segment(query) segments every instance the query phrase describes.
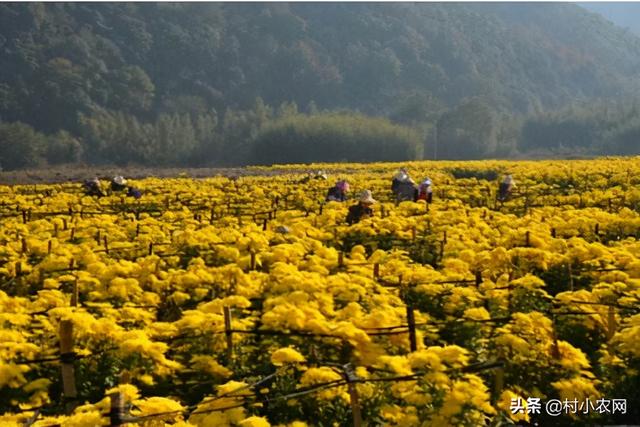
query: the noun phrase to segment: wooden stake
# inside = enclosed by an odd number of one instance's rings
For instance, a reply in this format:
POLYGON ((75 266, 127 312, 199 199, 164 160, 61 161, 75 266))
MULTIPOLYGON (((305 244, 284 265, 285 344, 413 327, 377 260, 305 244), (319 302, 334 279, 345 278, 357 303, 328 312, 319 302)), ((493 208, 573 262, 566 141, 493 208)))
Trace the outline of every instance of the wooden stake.
POLYGON ((108 255, 109 253, 108 241, 107 236, 104 236, 103 240, 104 242, 104 246, 106 254, 108 255))
POLYGON ((148 256, 153 255, 153 242, 150 242, 149 244, 148 251, 148 256))
POLYGON ((223 308, 225 328, 225 332, 227 349, 226 348, 227 354, 227 359, 230 364, 233 354, 233 341, 231 325, 231 312, 229 307, 225 306, 223 308))
POLYGON ((15 266, 16 277, 23 275, 22 274, 22 265, 21 261, 16 261, 15 266))
POLYGON ((525 240, 525 245, 526 247, 530 247, 530 231, 528 230, 526 231, 525 240))
POLYGON ((344 375, 347 381, 348 385, 348 389, 350 397, 350 403, 352 411, 353 417, 353 423, 354 427, 362 427, 362 417, 358 393, 356 386, 357 377, 353 371, 350 365, 344 365, 344 375))
POLYGON ((497 399, 500 396, 504 387, 504 367, 500 366, 500 367, 496 368, 495 373, 494 391, 494 395, 497 399))
POLYGON ((22 253, 25 254, 28 252, 28 247, 26 239, 23 237, 21 240, 21 246, 22 244, 21 250, 22 248, 22 253))
POLYGON ((415 242, 416 238, 416 228, 414 225, 412 228, 412 241, 415 242))
POLYGON ((556 238, 556 229, 554 228, 551 229, 551 234, 552 238, 556 238))
POLYGON ((411 352, 417 351, 416 329, 415 320, 414 310, 412 306, 408 305, 406 307, 408 326, 409 339, 410 343, 410 348, 411 352))
POLYGON ((379 263, 375 263, 373 267, 373 274, 374 280, 377 280, 379 277, 379 263))
POLYGON ((606 337, 608 341, 612 339, 616 332, 617 326, 615 315, 615 309, 612 305, 608 307, 607 330, 606 337))
POLYGON ((110 427, 119 427, 124 425, 124 419, 125 415, 124 410, 124 405, 125 401, 123 393, 119 392, 114 392, 109 395, 111 402, 111 407, 109 415, 110 417, 110 427))
POLYGON ((553 315, 552 316, 552 336, 553 342, 552 353, 552 357, 557 360, 560 358, 560 354, 556 330, 556 318, 555 314, 553 315))
POLYGON ((344 253, 341 251, 340 250, 338 257, 338 267, 341 268, 344 266, 344 253))
POLYGON ((482 283, 483 281, 482 276, 482 272, 479 270, 478 269, 475 273, 475 283, 476 287, 479 287, 482 283))
POLYGON ((77 307, 79 302, 79 298, 78 287, 77 278, 76 278, 73 283, 71 299, 71 306, 73 307, 77 307))
POLYGON ((60 324, 59 336, 60 342, 60 352, 62 360, 61 368, 64 398, 72 400, 77 397, 77 393, 75 381, 75 376, 73 362, 64 360, 65 355, 73 355, 73 323, 69 320, 62 320, 60 324))
POLYGON ((252 251, 250 254, 250 268, 251 270, 255 270, 256 266, 256 254, 252 251))
POLYGON ((50 240, 48 240, 47 249, 47 254, 51 254, 52 248, 52 241, 50 240))

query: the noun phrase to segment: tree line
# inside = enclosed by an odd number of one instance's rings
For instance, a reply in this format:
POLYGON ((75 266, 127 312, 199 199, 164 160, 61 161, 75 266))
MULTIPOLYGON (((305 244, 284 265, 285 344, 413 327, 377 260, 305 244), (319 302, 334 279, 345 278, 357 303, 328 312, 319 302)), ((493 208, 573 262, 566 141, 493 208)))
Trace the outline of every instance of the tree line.
MULTIPOLYGON (((164 166, 238 166, 252 164, 338 162, 397 161, 420 159, 474 159, 522 156, 536 157, 614 155, 640 155, 640 108, 637 103, 575 105, 556 111, 520 116, 499 114, 478 98, 471 99, 454 108, 427 114, 405 108, 393 114, 392 119, 368 116, 350 111, 321 111, 312 103, 301 112, 294 102, 286 102, 274 109, 258 97, 251 109, 184 113, 162 113, 153 120, 143 121, 132 115, 117 111, 101 110, 88 114, 79 113, 77 135, 63 130, 46 135, 21 122, 0 123, 0 167, 6 170, 70 163, 164 166)), ((422 104, 412 104, 419 110, 422 104)))

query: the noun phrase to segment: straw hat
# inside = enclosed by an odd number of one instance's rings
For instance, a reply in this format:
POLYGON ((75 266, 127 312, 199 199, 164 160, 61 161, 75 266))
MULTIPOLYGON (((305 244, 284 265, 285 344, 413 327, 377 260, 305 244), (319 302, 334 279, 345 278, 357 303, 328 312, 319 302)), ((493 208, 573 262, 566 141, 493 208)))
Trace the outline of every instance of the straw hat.
POLYGON ((428 178, 426 178, 421 184, 425 186, 430 186, 432 185, 432 181, 428 178))
POLYGON ((401 182, 405 182, 409 177, 405 170, 401 170, 394 175, 394 179, 399 181, 401 182))
POLYGON ((514 179, 513 179, 512 175, 507 175, 504 179, 503 183, 504 182, 506 184, 512 184, 514 183, 514 179))
POLYGON ((361 194, 359 200, 362 203, 374 204, 376 201, 372 196, 372 192, 369 190, 364 190, 361 194))
POLYGON ((125 180, 122 176, 118 175, 113 178, 113 182, 118 185, 125 185, 126 183, 126 178, 125 180))
POLYGON ((350 187, 348 182, 345 180, 340 180, 336 183, 336 187, 345 192, 349 191, 350 187))

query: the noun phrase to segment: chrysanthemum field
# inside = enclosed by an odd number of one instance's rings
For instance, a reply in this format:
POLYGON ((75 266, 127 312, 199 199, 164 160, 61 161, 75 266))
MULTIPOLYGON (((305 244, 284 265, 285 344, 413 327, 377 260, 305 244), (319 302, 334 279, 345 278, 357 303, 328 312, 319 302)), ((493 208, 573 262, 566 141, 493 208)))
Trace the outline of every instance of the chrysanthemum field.
POLYGON ((640 158, 614 158, 582 161, 505 162, 438 162, 314 165, 308 170, 325 169, 330 179, 300 183, 299 165, 279 176, 261 176, 262 167, 252 169, 256 176, 137 180, 144 194, 138 201, 118 193, 99 198, 85 196, 79 183, 0 186, 0 424, 43 426, 139 425, 144 426, 469 426, 535 423, 542 425, 628 424, 640 420, 638 389, 640 372, 640 158), (338 178, 350 181, 352 198, 369 188, 377 200, 373 217, 347 227, 345 217, 352 202, 323 202, 327 190, 338 178), (434 187, 434 203, 392 202, 390 180, 398 166, 407 166, 415 180, 430 176, 434 187), (505 172, 514 175, 518 187, 504 204, 496 200, 497 185, 505 172))

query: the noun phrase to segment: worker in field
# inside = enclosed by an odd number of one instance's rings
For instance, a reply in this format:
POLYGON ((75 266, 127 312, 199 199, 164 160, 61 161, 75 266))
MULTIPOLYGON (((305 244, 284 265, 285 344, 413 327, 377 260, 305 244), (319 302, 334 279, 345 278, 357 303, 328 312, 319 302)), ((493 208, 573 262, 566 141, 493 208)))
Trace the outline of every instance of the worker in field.
POLYGON ((354 205, 350 207, 347 215, 346 222, 350 225, 354 224, 360 221, 361 219, 369 217, 373 215, 373 211, 371 207, 376 201, 373 199, 371 190, 364 190, 361 194, 359 199, 358 204, 354 205))
POLYGON ((391 188, 397 202, 406 201, 417 201, 418 197, 418 189, 415 183, 408 173, 406 169, 402 168, 394 175, 391 188))
POLYGON ((299 183, 307 183, 313 180, 327 180, 328 176, 326 172, 322 170, 318 170, 318 171, 310 173, 310 174, 300 180, 299 183))
POLYGON ((428 203, 432 203, 433 192, 432 187, 432 181, 428 178, 427 178, 421 182, 418 188, 418 200, 424 200, 428 203))
POLYGON ((347 200, 347 194, 350 189, 349 183, 345 180, 338 180, 334 187, 330 188, 325 199, 327 202, 332 201, 343 202, 347 200))
POLYGON ((506 201, 510 196, 512 192, 516 185, 514 180, 511 174, 506 175, 500 185, 498 195, 498 200, 502 202, 506 201))
POLYGON ((101 186, 100 180, 96 177, 84 181, 83 186, 86 194, 90 196, 96 196, 100 197, 104 196, 101 186))
POLYGON ((114 177, 113 177, 111 181, 111 190, 114 192, 119 192, 125 190, 127 186, 127 182, 125 178, 123 176, 119 175, 114 177))

